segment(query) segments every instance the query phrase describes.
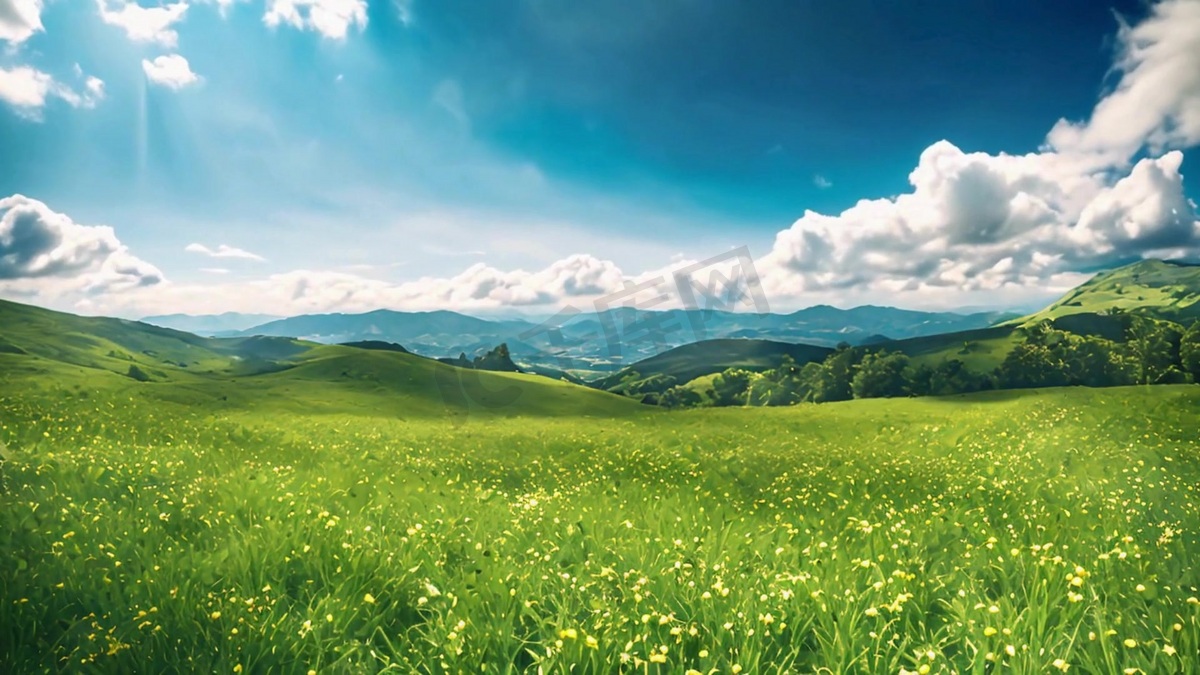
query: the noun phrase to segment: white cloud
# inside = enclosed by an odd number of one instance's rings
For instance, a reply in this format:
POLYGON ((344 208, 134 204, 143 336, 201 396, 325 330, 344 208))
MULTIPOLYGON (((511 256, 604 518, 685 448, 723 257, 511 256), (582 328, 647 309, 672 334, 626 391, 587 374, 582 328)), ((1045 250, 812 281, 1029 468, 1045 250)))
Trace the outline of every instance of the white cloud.
POLYGON ((266 260, 261 256, 242 249, 222 244, 218 245, 216 249, 212 249, 200 243, 190 243, 185 248, 186 251, 205 255, 216 258, 228 258, 252 260, 261 262, 266 260))
MULTIPOLYGON (((771 251, 756 261, 757 271, 775 308, 820 302, 888 302, 893 304, 954 306, 970 299, 1006 303, 1063 291, 1087 277, 1079 271, 1135 258, 1200 255, 1200 228, 1196 205, 1184 196, 1180 149, 1200 142, 1200 37, 1200 1, 1168 0, 1153 7, 1146 23, 1121 29, 1117 87, 1100 99, 1087 122, 1060 122, 1049 132, 1044 150, 1022 155, 965 152, 944 140, 923 151, 909 177, 911 191, 888 199, 865 199, 835 215, 806 212, 789 228, 777 234, 771 251)), ((297 270, 254 280, 222 279, 222 283, 180 285, 163 282, 152 289, 87 300, 96 308, 136 307, 139 313, 228 311, 287 313, 397 309, 491 309, 503 306, 551 306, 569 303, 588 310, 595 299, 635 286, 668 296, 657 308, 679 305, 671 273, 693 262, 680 259, 661 269, 630 275, 612 261, 575 254, 533 271, 502 269, 480 262, 451 277, 425 277, 401 283, 345 271, 297 270)), ((351 26, 366 26, 363 3, 271 0, 265 20, 270 25, 287 24, 341 39, 351 26)), ((53 91, 49 80, 26 73, 8 96, 37 109, 53 91)), ((453 81, 445 81, 433 93, 433 102, 463 119, 462 92, 453 81)), ((717 295, 719 281, 733 277, 735 262, 728 261, 698 273, 698 283, 717 295)), ((216 258, 263 259, 240 248, 191 244, 186 249, 216 258)), ((549 235, 518 243, 522 250, 537 246, 540 260, 564 242, 547 243, 549 235)), ((503 255, 504 239, 485 242, 488 252, 503 255)), ((109 268, 137 269, 113 262, 109 268)))
POLYGON ((1060 152, 1095 154, 1098 161, 1114 165, 1124 163, 1147 144, 1156 153, 1172 147, 1186 147, 1200 142, 1200 3, 1196 0, 1167 0, 1152 6, 1150 16, 1137 26, 1120 25, 1118 53, 1114 68, 1121 75, 1115 89, 1095 106, 1089 121, 1075 124, 1061 119, 1048 136, 1048 145, 1060 152))
POLYGON ((0 39, 8 42, 12 45, 19 45, 30 37, 36 32, 40 32, 44 30, 40 17, 43 6, 42 0, 0 0, 0 39))
POLYGON ((98 100, 103 98, 105 94, 104 82, 97 77, 91 76, 86 78, 85 87, 86 92, 96 99, 98 100))
POLYGON ((1177 151, 1139 162, 1128 175, 1111 185, 1083 170, 1076 160, 1052 152, 1019 156, 965 153, 944 140, 926 150, 909 178, 914 190, 894 199, 864 200, 835 217, 809 211, 790 228, 778 234, 772 252, 761 261, 770 291, 780 294, 865 287, 888 291, 914 291, 931 286, 952 286, 966 290, 1037 284, 1055 274, 1098 264, 1115 263, 1133 256, 1152 256, 1167 249, 1200 252, 1200 228, 1193 205, 1185 198, 1179 168, 1183 155, 1177 151))
POLYGON ((12 69, 6 69, 0 68, 0 98, 19 110, 34 110, 42 108, 45 104, 47 97, 54 91, 55 81, 50 75, 27 66, 19 66, 12 69))
POLYGON ((171 26, 183 20, 189 6, 186 2, 175 2, 170 4, 151 7, 144 7, 132 0, 97 0, 100 16, 104 23, 122 28, 131 41, 155 43, 165 47, 176 47, 178 40, 178 34, 171 26))
POLYGON ((813 182, 815 186, 821 189, 826 189, 832 187, 832 183, 828 179, 823 176, 818 174, 813 177, 813 182))
POLYGON ((1076 224, 1065 233, 1072 246, 1069 254, 1086 259, 1124 256, 1131 254, 1156 255, 1164 251, 1195 250, 1200 244, 1200 222, 1196 221, 1196 206, 1185 197, 1179 170, 1183 159, 1182 152, 1172 151, 1155 160, 1145 159, 1136 164, 1129 175, 1102 192, 1083 209, 1076 224))
POLYGON ((1200 1, 1168 0, 1152 7, 1150 19, 1134 27, 1122 25, 1117 69, 1122 77, 1113 91, 1098 102, 1088 123, 1059 122, 1050 132, 1043 151, 1020 156, 965 153, 945 140, 927 148, 909 178, 913 191, 890 199, 863 200, 836 216, 807 211, 792 227, 778 234, 773 249, 762 261, 765 283, 775 297, 827 291, 871 291, 880 295, 948 288, 964 291, 1042 286, 1077 270, 1124 261, 1132 257, 1200 256, 1200 225, 1195 204, 1187 199, 1182 185, 1180 148, 1200 143, 1200 1), (1129 165, 1144 148, 1155 154, 1129 165))
POLYGON ((203 267, 205 268, 200 268, 200 271, 211 274, 223 275, 231 273, 229 269, 225 268, 203 267))
POLYGON ((126 290, 158 284, 163 280, 162 274, 153 266, 133 256, 117 238, 112 227, 81 225, 37 200, 17 194, 0 200, 0 292, 22 295, 40 294, 52 297, 56 293, 69 292, 92 294, 126 290))
POLYGON ((490 308, 503 306, 544 305, 597 295, 615 290, 621 286, 624 276, 613 262, 600 260, 590 255, 572 255, 535 272, 521 270, 503 271, 482 263, 474 264, 456 276, 448 278, 428 277, 380 289, 378 297, 384 307, 461 307, 490 308))
MULTIPOLYGON (((295 270, 259 279, 210 284, 164 284, 149 292, 119 295, 106 304, 97 299, 92 309, 129 314, 184 311, 195 313, 215 313, 230 311, 294 314, 330 312, 363 312, 383 308, 418 311, 450 308, 467 311, 519 306, 557 307, 571 305, 583 311, 622 306, 634 302, 639 308, 663 309, 680 305, 672 272, 692 263, 680 260, 665 268, 630 277, 613 262, 586 255, 571 255, 534 272, 521 270, 503 271, 480 262, 451 277, 429 277, 398 283, 354 273, 323 270, 295 270), (637 288, 637 293, 625 294, 626 288, 637 288)), ((727 261, 695 273, 696 287, 724 292, 717 280, 729 278, 734 261, 727 261), (723 274, 709 278, 708 273, 719 267, 723 274)))
POLYGON ((99 78, 88 77, 83 92, 78 92, 56 80, 49 74, 28 66, 17 66, 11 69, 0 68, 0 99, 8 103, 20 114, 30 119, 41 120, 41 112, 49 97, 56 97, 77 108, 91 108, 104 98, 104 83, 99 78))
POLYGON ((268 0, 264 21, 270 28, 284 24, 300 29, 309 29, 317 31, 325 37, 338 40, 344 39, 350 27, 356 27, 360 30, 365 29, 368 21, 366 0, 268 0))
POLYGON ((178 54, 160 55, 152 60, 142 59, 142 67, 146 76, 151 82, 177 90, 198 82, 202 79, 192 71, 186 58, 178 54))

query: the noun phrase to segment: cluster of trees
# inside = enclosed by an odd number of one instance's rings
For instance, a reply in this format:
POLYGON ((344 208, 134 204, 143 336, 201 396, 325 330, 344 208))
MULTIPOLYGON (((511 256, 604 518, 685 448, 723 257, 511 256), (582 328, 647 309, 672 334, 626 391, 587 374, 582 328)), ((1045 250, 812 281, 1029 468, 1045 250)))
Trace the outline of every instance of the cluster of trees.
POLYGON ((1177 323, 1136 315, 1122 314, 1118 316, 1122 340, 1118 342, 1096 336, 1084 336, 1054 329, 1044 323, 1028 328, 1025 336, 1008 354, 995 375, 999 387, 1018 388, 1079 385, 1096 387, 1141 384, 1181 384, 1200 380, 1200 321, 1187 330, 1177 323))
POLYGON ((988 372, 973 370, 962 360, 951 358, 935 364, 916 363, 905 354, 884 349, 855 348, 842 344, 823 361, 799 365, 787 356, 779 367, 759 373, 733 367, 715 376, 704 395, 688 385, 671 387, 656 397, 659 404, 670 407, 751 405, 774 406, 868 398, 959 394, 986 390, 1079 385, 1092 387, 1200 382, 1200 321, 1186 329, 1178 324, 1135 314, 1114 314, 1119 341, 1096 335, 1082 335, 1053 328, 1048 322, 1018 330, 1019 339, 997 368, 988 372))

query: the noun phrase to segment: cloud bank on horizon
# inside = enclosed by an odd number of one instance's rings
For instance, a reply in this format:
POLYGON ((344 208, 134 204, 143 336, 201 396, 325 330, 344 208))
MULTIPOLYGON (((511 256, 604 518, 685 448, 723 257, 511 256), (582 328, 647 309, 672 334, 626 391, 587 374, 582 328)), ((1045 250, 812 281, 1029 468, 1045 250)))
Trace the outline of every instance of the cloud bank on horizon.
MULTIPOLYGON (((908 190, 893 197, 861 199, 836 214, 807 209, 756 258, 755 269, 772 304, 782 306, 888 298, 891 304, 949 306, 983 298, 1016 299, 1070 288, 1090 271, 1140 258, 1195 258, 1200 255, 1200 218, 1183 185, 1184 151, 1200 143, 1200 0, 1161 0, 1137 24, 1118 24, 1110 85, 1083 119, 1061 119, 1048 129, 1038 150, 1021 154, 965 152, 948 139, 927 146, 908 175, 908 190)), ((0 296, 79 311, 130 315, 168 313, 368 311, 376 308, 490 310, 503 307, 542 308, 578 305, 698 262, 696 256, 677 256, 649 269, 624 269, 615 261, 585 252, 559 250, 557 259, 531 271, 478 262, 451 276, 429 274, 404 280, 314 265, 263 273, 247 266, 277 258, 273 250, 261 255, 229 243, 190 243, 178 249, 229 265, 193 268, 222 279, 174 280, 119 239, 120 218, 101 224, 80 223, 53 204, 19 193, 0 200, 0 296)), ((54 76, 22 61, 27 43, 45 31, 42 0, 0 0, 0 38, 14 63, 0 67, 0 100, 25 124, 55 124, 46 114, 54 96, 85 115, 106 101, 105 83, 76 65, 72 75, 54 76)), ((132 58, 129 68, 141 67, 146 82, 176 93, 210 79, 196 74, 181 51, 180 27, 196 12, 185 0, 148 8, 127 0, 96 0, 96 18, 154 57, 132 58)), ((208 0, 222 17, 255 7, 266 30, 313 32, 328 44, 341 45, 367 38, 371 14, 365 0, 268 0, 264 6, 231 0, 208 0)), ((472 134, 461 85, 453 78, 440 78, 428 105, 448 113, 459 134, 472 134)), ((419 5, 394 5, 405 28, 419 31, 419 5)), ((806 179, 827 192, 835 182, 811 172, 806 179)), ((194 230, 184 236, 211 241, 212 235, 194 230)), ((535 169, 529 180, 539 185, 546 181, 535 169)), ((726 264, 716 278, 732 273, 726 264)))

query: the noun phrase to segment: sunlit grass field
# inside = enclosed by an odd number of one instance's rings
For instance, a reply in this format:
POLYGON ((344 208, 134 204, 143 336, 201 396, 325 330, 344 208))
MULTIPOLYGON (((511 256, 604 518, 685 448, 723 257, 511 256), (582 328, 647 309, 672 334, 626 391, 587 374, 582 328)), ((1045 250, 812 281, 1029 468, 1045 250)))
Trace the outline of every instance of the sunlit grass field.
POLYGON ((113 379, 100 387, 0 387, 0 438, 8 448, 0 472, 0 672, 437 673, 600 672, 657 673, 1200 672, 1200 386, 999 393, 952 399, 878 400, 774 409, 712 409, 672 412, 622 405, 595 416, 513 416, 483 411, 450 422, 437 414, 406 415, 401 405, 314 408, 233 397, 218 405, 185 389, 113 379))

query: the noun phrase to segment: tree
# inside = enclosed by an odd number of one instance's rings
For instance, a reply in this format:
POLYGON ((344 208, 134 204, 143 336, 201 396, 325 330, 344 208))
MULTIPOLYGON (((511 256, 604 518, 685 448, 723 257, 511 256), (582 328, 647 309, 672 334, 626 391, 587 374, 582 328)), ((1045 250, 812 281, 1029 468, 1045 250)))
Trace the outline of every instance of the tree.
POLYGON ((746 401, 747 405, 766 406, 778 406, 791 405, 802 401, 807 390, 801 387, 801 369, 790 355, 784 355, 779 366, 761 373, 751 378, 746 393, 746 401))
POLYGON ((1129 365, 1129 360, 1122 357, 1122 349, 1118 344, 1106 339, 1090 336, 1064 335, 1064 338, 1052 350, 1055 354, 1056 359, 1062 363, 1068 384, 1096 387, 1125 385, 1133 383, 1134 375, 1129 365))
POLYGON ((1056 360, 1050 348, 1038 342, 1033 342, 1026 340, 1015 345, 997 370, 997 379, 1003 388, 1024 388, 1058 386, 1063 386, 1068 383, 1060 361, 1056 360))
POLYGON ((829 376, 829 372, 824 363, 814 361, 806 364, 801 368, 798 378, 798 388, 802 401, 820 402, 819 394, 828 386, 826 381, 829 376))
POLYGON ((715 376, 712 383, 714 406, 725 406, 744 405, 746 401, 746 394, 750 384, 752 373, 744 369, 730 368, 715 376))
POLYGON ((1200 382, 1200 320, 1196 320, 1181 338, 1180 347, 1180 361, 1182 369, 1192 377, 1193 381, 1200 382))
POLYGON ((702 403, 702 399, 700 395, 692 389, 682 386, 673 386, 665 391, 658 399, 658 404, 665 407, 672 408, 694 407, 698 406, 702 403))
POLYGON ((148 382, 151 378, 141 368, 136 365, 131 364, 128 369, 126 375, 135 380, 141 382, 148 382))
POLYGON ((781 406, 792 405, 802 401, 803 397, 799 391, 799 378, 778 370, 769 370, 751 379, 746 395, 746 404, 757 406, 781 406))
POLYGON ((909 357, 901 353, 891 353, 882 351, 866 354, 856 368, 851 383, 852 394, 856 398, 874 398, 903 396, 907 394, 909 357))
POLYGON ((1135 382, 1141 384, 1153 384, 1179 382, 1183 379, 1184 372, 1180 367, 1182 328, 1176 324, 1136 314, 1124 314, 1127 352, 1135 369, 1135 382))
POLYGON ((851 385, 854 373, 854 368, 858 363, 860 356, 858 352, 845 343, 841 343, 834 352, 820 364, 820 369, 809 368, 810 364, 801 369, 800 380, 809 401, 822 402, 850 400, 853 396, 851 385))
POLYGON ((909 381, 908 387, 910 395, 919 396, 923 396, 934 395, 933 384, 933 379, 935 370, 927 364, 922 363, 918 366, 910 369, 908 377, 909 381))
POLYGON ((941 396, 980 391, 991 387, 991 381, 987 375, 969 370, 964 362, 958 359, 950 359, 941 362, 932 370, 929 380, 928 390, 931 395, 941 396))

